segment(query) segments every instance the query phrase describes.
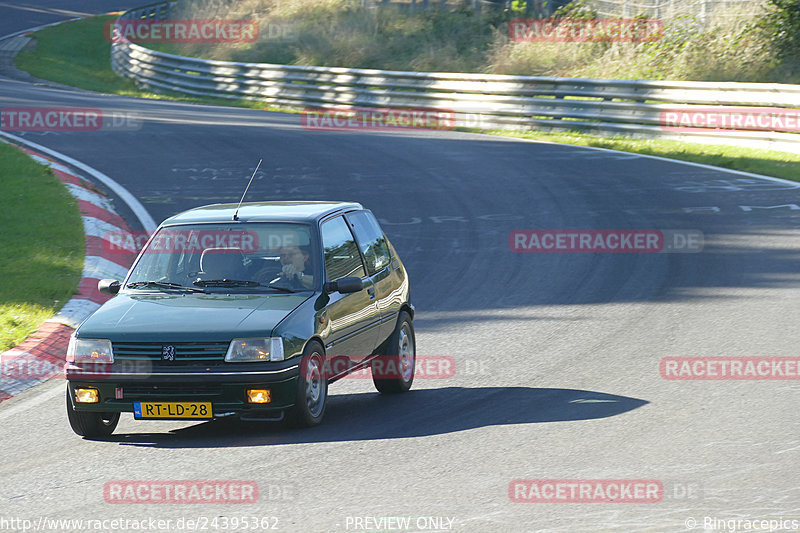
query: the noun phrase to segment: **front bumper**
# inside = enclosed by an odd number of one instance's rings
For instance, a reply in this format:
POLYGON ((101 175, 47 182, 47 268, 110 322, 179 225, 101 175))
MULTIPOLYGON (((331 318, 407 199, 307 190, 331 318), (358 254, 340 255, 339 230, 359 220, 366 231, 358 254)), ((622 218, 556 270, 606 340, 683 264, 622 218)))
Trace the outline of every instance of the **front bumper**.
POLYGON ((154 366, 147 369, 109 365, 108 371, 68 364, 66 371, 69 392, 75 411, 88 412, 134 412, 134 402, 212 402, 213 417, 283 411, 293 406, 296 399, 299 374, 299 359, 276 363, 232 363, 207 366, 154 366), (75 402, 75 388, 96 388, 99 393, 99 402, 87 404, 75 402), (247 388, 265 388, 270 390, 270 402, 257 404, 247 403, 246 392, 247 388))

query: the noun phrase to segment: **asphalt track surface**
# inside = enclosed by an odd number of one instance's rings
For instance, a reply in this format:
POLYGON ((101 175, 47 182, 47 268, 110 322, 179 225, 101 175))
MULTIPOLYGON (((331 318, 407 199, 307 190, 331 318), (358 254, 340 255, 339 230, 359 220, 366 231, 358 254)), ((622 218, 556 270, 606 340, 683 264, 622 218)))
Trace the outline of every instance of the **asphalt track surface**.
MULTIPOLYGON (((64 413, 63 382, 50 381, 0 405, 0 519, 182 519, 245 516, 269 517, 279 531, 356 531, 359 518, 412 517, 412 530, 422 530, 418 517, 452 518, 452 531, 709 531, 707 519, 797 519, 799 514, 797 381, 672 381, 661 378, 658 361, 667 356, 797 356, 800 334, 794 317, 800 305, 797 228, 800 223, 800 189, 791 184, 626 154, 452 132, 320 132, 303 130, 299 116, 97 95, 0 79, 2 106, 83 106, 135 114, 142 127, 128 131, 21 134, 26 138, 81 161, 114 178, 138 198, 157 221, 182 210, 207 203, 237 200, 258 159, 264 159, 248 199, 358 200, 377 214, 410 272, 419 354, 455 357, 457 372, 451 379, 418 379, 409 395, 380 397, 368 380, 346 380, 332 386, 329 409, 322 427, 301 431, 270 424, 136 422, 127 414, 110 442, 83 441, 71 432, 64 413), (701 254, 517 254, 508 250, 509 231, 528 228, 695 229, 706 234, 701 254), (103 499, 103 486, 111 480, 253 480, 262 490, 257 505, 111 505, 103 499), (659 503, 514 503, 509 499, 509 483, 516 479, 642 479, 663 481, 666 495, 659 503)), ((121 8, 93 1, 73 10, 31 7, 23 12, 0 3, 1 28, 7 33, 84 11, 121 8)))

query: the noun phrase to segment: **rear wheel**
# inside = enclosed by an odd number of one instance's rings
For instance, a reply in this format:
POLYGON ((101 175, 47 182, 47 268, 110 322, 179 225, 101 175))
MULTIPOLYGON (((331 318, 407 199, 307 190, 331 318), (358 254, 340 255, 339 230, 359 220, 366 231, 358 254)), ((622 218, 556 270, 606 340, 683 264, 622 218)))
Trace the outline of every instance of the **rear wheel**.
POLYGON ((328 386, 327 377, 323 371, 324 358, 322 346, 317 341, 312 341, 307 345, 301 360, 295 404, 287 413, 287 423, 294 427, 311 427, 321 424, 327 405, 328 386))
POLYGON ((404 311, 399 314, 396 328, 388 342, 386 352, 372 361, 372 369, 373 381, 378 391, 385 394, 400 393, 408 391, 412 386, 415 370, 416 348, 414 331, 411 316, 404 311))
POLYGON ((66 406, 69 422, 71 427, 76 434, 89 439, 101 439, 109 437, 115 429, 118 423, 120 417, 120 413, 106 412, 78 412, 73 407, 68 387, 66 395, 66 406))

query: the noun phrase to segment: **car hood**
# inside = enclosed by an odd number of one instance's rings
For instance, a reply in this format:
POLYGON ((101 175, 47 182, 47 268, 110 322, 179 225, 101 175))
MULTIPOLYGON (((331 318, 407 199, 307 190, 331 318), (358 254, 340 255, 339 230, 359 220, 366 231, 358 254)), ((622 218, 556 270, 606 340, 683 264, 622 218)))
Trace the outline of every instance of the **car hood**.
POLYGON ((175 294, 155 293, 135 294, 125 292, 111 299, 81 324, 76 334, 83 338, 106 338, 116 342, 168 342, 229 341, 233 338, 270 336, 274 327, 299 305, 313 294, 309 292, 294 294, 199 294, 185 293, 175 294))

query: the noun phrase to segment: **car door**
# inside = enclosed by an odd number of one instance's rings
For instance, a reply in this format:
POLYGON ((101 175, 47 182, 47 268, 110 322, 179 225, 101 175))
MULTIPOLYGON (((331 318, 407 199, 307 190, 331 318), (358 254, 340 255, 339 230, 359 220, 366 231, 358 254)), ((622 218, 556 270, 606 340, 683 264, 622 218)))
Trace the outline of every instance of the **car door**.
POLYGON ((375 292, 371 279, 367 276, 360 252, 350 229, 343 216, 339 215, 323 222, 320 228, 324 258, 325 282, 334 281, 342 277, 355 276, 362 279, 364 286, 363 290, 351 294, 330 293, 326 309, 326 316, 329 326, 326 342, 326 353, 330 356, 346 356, 354 362, 360 362, 372 353, 376 346, 380 330, 380 317, 375 296, 375 292))
POLYGON ((368 210, 349 212, 346 216, 364 258, 367 275, 374 287, 378 310, 381 318, 381 323, 378 339, 378 345, 388 338, 394 331, 400 309, 403 303, 404 292, 403 287, 404 277, 398 261, 392 261, 392 255, 385 236, 373 214, 368 210))

